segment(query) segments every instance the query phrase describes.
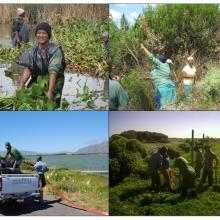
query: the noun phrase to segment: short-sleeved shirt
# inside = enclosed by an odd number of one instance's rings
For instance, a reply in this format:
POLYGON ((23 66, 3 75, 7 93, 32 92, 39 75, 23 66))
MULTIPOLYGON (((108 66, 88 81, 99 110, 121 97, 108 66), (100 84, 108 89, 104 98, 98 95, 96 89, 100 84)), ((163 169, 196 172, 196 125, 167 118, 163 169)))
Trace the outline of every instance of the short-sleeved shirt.
POLYGON ((179 157, 175 159, 174 166, 178 168, 179 168, 180 174, 185 177, 187 177, 195 174, 195 171, 193 167, 189 165, 188 161, 184 158, 183 157, 179 157))
POLYGON ((124 110, 126 107, 128 103, 128 97, 127 93, 126 93, 121 85, 118 81, 109 79, 109 109, 112 110, 124 110))
MULTIPOLYGON (((190 67, 188 64, 182 69, 184 70, 181 70, 187 74, 187 76, 194 77, 196 76, 196 70, 195 66, 190 67)), ((187 85, 192 85, 194 83, 194 79, 184 78, 183 81, 184 84, 187 85)))
POLYGON ((212 152, 205 152, 204 157, 204 170, 208 171, 212 171, 214 167, 214 163, 213 165, 214 160, 218 159, 217 158, 216 154, 212 152))
POLYGON ((155 64, 156 68, 150 72, 151 77, 154 78, 153 83, 156 89, 159 85, 161 85, 172 81, 170 79, 171 75, 171 72, 170 67, 168 63, 163 63, 152 54, 151 53, 148 57, 148 58, 151 62, 155 64))
POLYGON ((39 161, 33 166, 33 169, 37 170, 39 174, 44 174, 47 170, 47 164, 45 162, 39 161))
POLYGON ((150 159, 149 168, 150 173, 158 172, 162 165, 163 160, 163 156, 158 152, 154 152, 156 153, 153 153, 150 159))

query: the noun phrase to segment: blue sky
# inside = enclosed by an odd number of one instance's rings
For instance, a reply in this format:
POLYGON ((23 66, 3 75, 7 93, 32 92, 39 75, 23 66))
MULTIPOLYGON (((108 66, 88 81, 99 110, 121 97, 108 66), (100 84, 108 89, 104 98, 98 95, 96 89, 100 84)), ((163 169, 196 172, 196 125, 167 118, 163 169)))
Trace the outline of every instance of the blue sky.
POLYGON ((144 131, 159 132, 167 135, 170 137, 188 138, 191 137, 191 130, 194 129, 195 131, 195 137, 200 138, 202 137, 203 133, 207 136, 215 138, 220 138, 220 111, 171 111, 167 112, 165 111, 143 112, 141 111, 137 112, 133 112, 110 112, 109 118, 110 122, 109 129, 109 135, 118 134, 124 131, 129 130, 144 131))
POLYGON ((33 151, 41 153, 67 151, 74 151, 82 147, 108 139, 108 112, 104 111, 80 111, 58 112, 34 112, 29 111, 25 112, 0 112, 0 152, 5 150, 4 144, 8 141, 15 147, 21 150, 29 151, 33 151))
POLYGON ((142 14, 143 10, 143 9, 147 7, 147 4, 110 4, 109 9, 110 9, 110 13, 113 19, 118 27, 120 26, 120 20, 123 13, 124 13, 130 25, 133 25, 135 21, 139 14, 142 14))

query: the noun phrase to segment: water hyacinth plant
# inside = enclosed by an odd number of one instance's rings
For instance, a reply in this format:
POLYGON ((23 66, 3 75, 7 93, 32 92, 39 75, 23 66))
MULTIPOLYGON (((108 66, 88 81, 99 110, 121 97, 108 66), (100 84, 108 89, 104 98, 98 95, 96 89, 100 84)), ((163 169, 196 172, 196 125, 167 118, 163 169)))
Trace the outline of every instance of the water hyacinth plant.
MULTIPOLYGON (((12 96, 8 96, 7 94, 3 94, 0 98, 0 110, 55 110, 56 108, 56 103, 53 101, 48 101, 46 94, 48 90, 48 76, 41 76, 43 77, 38 77, 38 81, 32 85, 32 87, 19 90, 17 90, 15 94, 12 96)), ((67 108, 66 104, 64 108, 67 108)), ((59 97, 54 97, 57 98, 59 97)))

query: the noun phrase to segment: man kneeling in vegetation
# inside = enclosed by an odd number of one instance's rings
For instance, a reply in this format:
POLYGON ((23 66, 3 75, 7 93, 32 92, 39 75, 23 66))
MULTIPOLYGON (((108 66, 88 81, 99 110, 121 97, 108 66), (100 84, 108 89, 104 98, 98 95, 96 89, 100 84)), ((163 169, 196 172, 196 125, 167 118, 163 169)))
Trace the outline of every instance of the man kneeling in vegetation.
POLYGON ((141 44, 141 49, 143 49, 145 55, 148 56, 149 60, 154 64, 155 64, 156 68, 150 73, 150 77, 145 78, 152 81, 155 89, 155 95, 157 104, 159 109, 163 109, 167 107, 167 106, 175 103, 176 101, 176 88, 174 83, 171 79, 171 70, 169 64, 165 61, 167 61, 166 56, 162 54, 157 58, 142 45, 144 44, 141 44))
POLYGON ((49 75, 49 81, 48 86, 47 97, 49 101, 56 101, 57 107, 60 107, 63 86, 64 84, 64 71, 66 66, 65 61, 64 54, 61 47, 57 44, 50 42, 51 36, 51 26, 47 23, 44 22, 37 25, 35 32, 36 38, 38 43, 25 51, 17 62, 20 66, 21 65, 25 67, 21 80, 20 84, 20 88, 23 88, 28 81, 27 87, 30 87, 32 84, 37 82, 38 76, 42 76, 49 75))

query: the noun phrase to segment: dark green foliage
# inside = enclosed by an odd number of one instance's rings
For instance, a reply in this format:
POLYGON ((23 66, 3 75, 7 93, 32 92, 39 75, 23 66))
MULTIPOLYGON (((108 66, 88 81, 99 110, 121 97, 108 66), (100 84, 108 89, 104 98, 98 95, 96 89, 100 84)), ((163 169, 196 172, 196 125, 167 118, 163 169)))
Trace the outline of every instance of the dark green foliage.
POLYGON ((115 135, 110 138, 109 144, 110 148, 110 185, 115 185, 122 181, 123 181, 123 179, 131 175, 131 174, 139 176, 146 178, 147 170, 145 159, 147 155, 146 152, 144 145, 142 143, 135 139, 128 139, 122 136, 116 135, 115 135))
POLYGON ((72 71, 89 74, 100 77, 105 77, 109 74, 105 71, 107 70, 107 66, 105 58, 105 53, 103 44, 101 40, 101 35, 107 28, 104 22, 96 21, 87 21, 83 19, 72 19, 67 25, 57 26, 54 30, 53 37, 53 41, 59 43, 62 47, 64 51, 67 64, 67 68, 72 71))
POLYGON ((123 77, 121 81, 122 84, 125 90, 128 91, 129 98, 128 109, 131 110, 153 110, 155 109, 154 102, 154 91, 151 82, 147 81, 143 79, 145 73, 142 73, 138 70, 132 70, 129 74, 129 75, 123 77))
MULTIPOLYGON (((48 76, 46 76, 40 77, 39 75, 37 83, 33 83, 32 87, 19 90, 12 96, 10 96, 4 95, 0 97, 0 110, 55 110, 56 106, 55 102, 49 101, 46 95, 46 94, 48 90, 48 83, 49 79, 48 76)), ((57 99, 59 95, 60 94, 57 94, 57 99)))
POLYGON ((123 14, 120 21, 120 26, 122 30, 128 30, 129 28, 129 24, 126 18, 124 12, 123 14))
POLYGON ((191 145, 187 143, 181 143, 178 145, 178 149, 179 148, 185 152, 186 153, 188 153, 190 151, 191 147, 191 145))
POLYGON ((130 131, 126 131, 122 133, 121 134, 121 135, 129 139, 136 139, 140 141, 140 142, 147 143, 158 143, 156 142, 167 143, 168 141, 168 136, 165 135, 160 133, 144 131, 138 131, 128 130, 130 131))
MULTIPOLYGON (((175 192, 171 193, 167 191, 161 190, 160 194, 152 193, 151 190, 151 182, 149 179, 138 176, 133 173, 128 177, 127 177, 121 182, 113 187, 110 187, 110 197, 109 211, 110 215, 133 215, 144 216, 148 215, 161 216, 204 216, 210 215, 215 216, 220 214, 220 205, 219 201, 220 197, 220 189, 219 184, 209 188, 206 183, 202 186, 199 184, 200 180, 196 180, 196 188, 188 191, 188 196, 184 199, 180 197, 180 193, 178 189, 179 184, 178 181, 178 169, 174 169, 173 164, 173 158, 171 161, 171 166, 174 179, 176 183, 176 188, 175 192)), ((169 154, 175 155, 179 147, 179 143, 190 146, 191 140, 189 139, 170 140, 169 154)), ((219 139, 211 139, 206 138, 205 141, 209 140, 211 148, 219 157, 220 154, 220 143, 219 139)), ((181 155, 189 161, 191 157, 191 153, 182 151, 181 155)), ((203 142, 202 139, 195 139, 195 146, 201 146, 203 142)), ((162 184, 164 183, 163 176, 161 174, 162 184)), ((217 172, 217 177, 219 180, 219 172, 217 172)))
POLYGON ((196 51, 196 56, 203 57, 207 55, 210 57, 215 57, 216 54, 217 38, 214 37, 215 33, 219 30, 220 26, 220 12, 217 4, 207 5, 203 4, 197 5, 199 4, 161 4, 154 8, 150 7, 147 8, 144 13, 144 17, 150 28, 154 31, 156 35, 160 37, 162 41, 165 46, 165 50, 168 55, 174 56, 178 54, 183 54, 185 53, 189 55, 196 51))

